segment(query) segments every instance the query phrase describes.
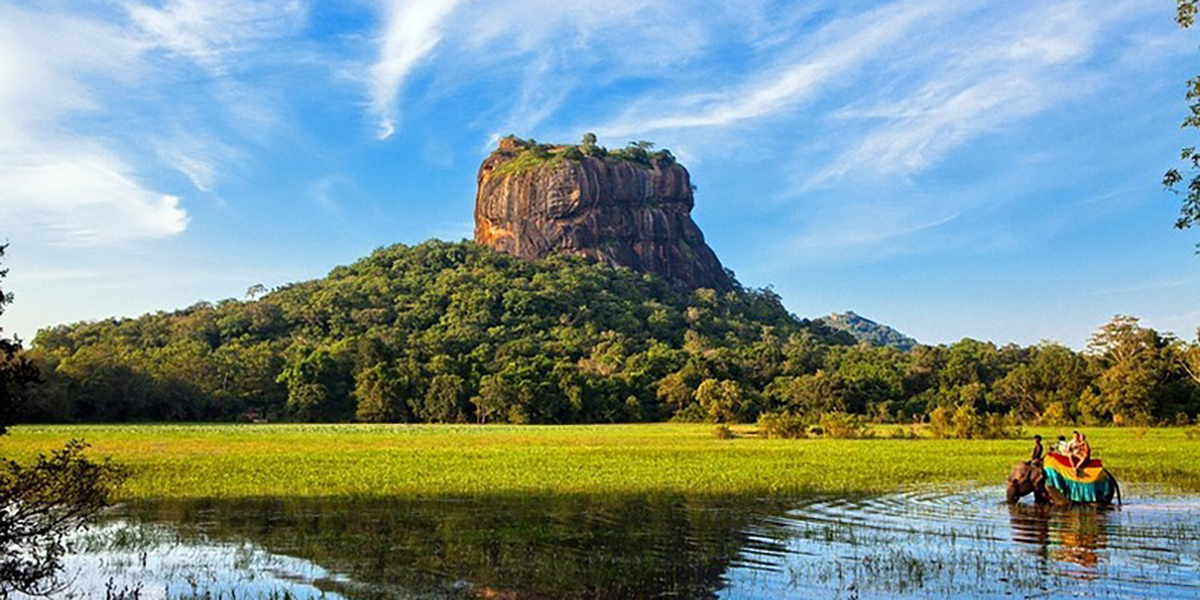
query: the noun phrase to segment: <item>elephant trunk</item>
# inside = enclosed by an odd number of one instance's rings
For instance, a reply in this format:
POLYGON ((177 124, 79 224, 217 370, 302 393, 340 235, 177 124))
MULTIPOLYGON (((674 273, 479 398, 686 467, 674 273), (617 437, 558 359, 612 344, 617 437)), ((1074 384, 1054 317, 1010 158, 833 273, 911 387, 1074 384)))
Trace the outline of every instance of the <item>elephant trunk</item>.
POLYGON ((1008 504, 1015 504, 1019 500, 1020 496, 1018 492, 1017 487, 1014 482, 1009 482, 1007 486, 1006 497, 1008 504))

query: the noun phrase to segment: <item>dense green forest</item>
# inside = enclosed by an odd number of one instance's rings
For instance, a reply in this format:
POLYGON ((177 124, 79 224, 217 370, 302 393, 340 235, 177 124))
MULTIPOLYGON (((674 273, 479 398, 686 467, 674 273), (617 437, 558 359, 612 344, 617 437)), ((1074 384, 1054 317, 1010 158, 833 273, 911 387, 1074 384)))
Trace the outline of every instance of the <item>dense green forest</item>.
POLYGON ((1118 317, 1100 329, 1082 354, 1051 342, 1024 348, 966 339, 948 346, 917 346, 907 351, 855 342, 848 334, 790 315, 772 290, 680 291, 658 278, 560 255, 535 264, 471 243, 429 242, 413 247, 401 245, 381 249, 352 265, 336 268, 325 278, 267 290, 251 289, 246 299, 197 304, 176 312, 58 326, 40 331, 27 355, 40 367, 44 382, 27 390, 21 420, 32 422, 167 421, 232 420, 254 413, 275 420, 323 421, 572 423, 666 420, 753 421, 766 413, 782 413, 815 423, 823 413, 845 413, 881 423, 996 415, 1015 421, 1147 424, 1193 420, 1200 409, 1200 342, 1185 342, 1140 326, 1135 318, 1118 317))

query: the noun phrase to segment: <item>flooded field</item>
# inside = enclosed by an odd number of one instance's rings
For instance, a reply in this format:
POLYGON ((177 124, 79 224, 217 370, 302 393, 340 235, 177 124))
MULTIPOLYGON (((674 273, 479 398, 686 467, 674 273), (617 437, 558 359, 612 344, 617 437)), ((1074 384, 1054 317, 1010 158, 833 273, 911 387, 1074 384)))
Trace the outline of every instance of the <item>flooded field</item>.
POLYGON ((961 492, 924 491, 864 498, 830 497, 790 501, 673 497, 472 498, 369 501, 281 500, 139 503, 117 507, 100 526, 73 539, 64 597, 104 596, 106 588, 134 590, 140 598, 649 598, 776 598, 1011 597, 1192 598, 1200 596, 1200 499, 1130 490, 1121 510, 1052 510, 1002 504, 1002 489, 961 492))

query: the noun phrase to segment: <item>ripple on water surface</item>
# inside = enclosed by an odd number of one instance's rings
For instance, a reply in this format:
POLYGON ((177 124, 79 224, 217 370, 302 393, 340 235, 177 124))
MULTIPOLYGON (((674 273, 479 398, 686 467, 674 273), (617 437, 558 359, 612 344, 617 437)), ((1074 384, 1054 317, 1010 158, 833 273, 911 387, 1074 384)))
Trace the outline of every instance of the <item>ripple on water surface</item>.
POLYGON ((1133 493, 1121 510, 1059 510, 1003 505, 1001 488, 966 492, 927 490, 872 497, 824 497, 791 502, 677 497, 488 498, 344 501, 303 499, 135 504, 117 508, 102 525, 76 539, 67 566, 76 596, 103 595, 105 585, 141 586, 141 598, 268 598, 287 593, 294 598, 779 598, 1012 597, 1200 598, 1200 498, 1133 493))
POLYGON ((918 491, 877 497, 816 499, 801 503, 782 516, 756 525, 784 542, 784 549, 771 551, 775 567, 768 570, 733 569, 726 575, 730 583, 723 595, 732 598, 778 597, 781 592, 804 597, 963 597, 986 598, 1037 597, 1200 598, 1200 498, 1135 497, 1119 509, 1053 509, 1024 504, 1010 506, 1001 502, 1003 488, 968 492, 918 491))

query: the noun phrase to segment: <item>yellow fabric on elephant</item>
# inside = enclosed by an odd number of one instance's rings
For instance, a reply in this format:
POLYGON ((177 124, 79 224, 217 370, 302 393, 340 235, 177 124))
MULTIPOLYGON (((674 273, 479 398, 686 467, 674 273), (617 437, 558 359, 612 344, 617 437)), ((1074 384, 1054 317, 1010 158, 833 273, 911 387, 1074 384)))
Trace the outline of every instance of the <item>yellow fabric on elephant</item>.
POLYGON ((1096 483, 1103 480, 1107 475, 1100 461, 1096 459, 1091 459, 1084 463, 1084 468, 1077 473, 1075 469, 1071 467, 1070 459, 1060 454, 1050 453, 1044 461, 1044 466, 1049 469, 1053 469, 1058 474, 1068 480, 1080 483, 1096 483))

